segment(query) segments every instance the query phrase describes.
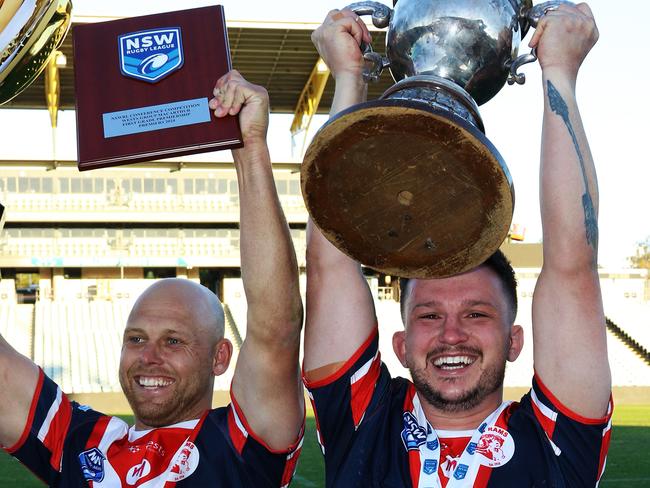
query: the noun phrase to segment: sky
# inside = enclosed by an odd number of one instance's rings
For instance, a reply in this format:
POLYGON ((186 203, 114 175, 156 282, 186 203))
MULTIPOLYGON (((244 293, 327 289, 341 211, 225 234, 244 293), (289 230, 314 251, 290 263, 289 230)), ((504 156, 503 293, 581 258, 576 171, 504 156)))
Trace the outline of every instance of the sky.
MULTIPOLYGON (((600 40, 586 59, 580 71, 577 87, 578 102, 598 174, 600 197, 600 264, 609 267, 625 267, 629 256, 635 253, 636 244, 650 235, 650 218, 648 214, 650 186, 650 157, 645 143, 650 140, 650 98, 647 93, 650 80, 650 65, 645 54, 647 41, 645 19, 650 18, 650 2, 643 0, 616 2, 609 0, 591 0, 589 4, 593 10, 600 33, 600 40)), ((523 68, 528 82, 522 86, 505 86, 495 98, 480 108, 487 136, 503 156, 512 175, 516 194, 514 222, 526 226, 526 242, 536 242, 542 239, 538 200, 538 175, 542 106, 542 91, 539 65, 527 65, 523 68)), ((52 158, 52 146, 47 111, 0 110, 0 159, 23 158, 52 158), (28 141, 25 128, 30 126, 28 141)), ((293 22, 317 25, 331 9, 344 7, 346 3, 329 0, 296 1, 223 0, 227 21, 293 22)), ((167 0, 148 1, 116 0, 105 2, 94 0, 73 0, 73 14, 82 17, 118 17, 140 15, 208 5, 213 2, 188 0, 182 2, 167 0)), ((272 117, 269 137, 273 161, 299 161, 299 154, 293 148, 289 130, 291 116, 272 117)), ((56 154, 59 159, 76 159, 74 113, 68 110, 60 114, 56 154)), ((311 125, 315 129, 326 120, 318 116, 311 125)), ((530 33, 519 49, 526 52, 530 33)), ((382 46, 374 46, 377 51, 383 51, 382 46)))

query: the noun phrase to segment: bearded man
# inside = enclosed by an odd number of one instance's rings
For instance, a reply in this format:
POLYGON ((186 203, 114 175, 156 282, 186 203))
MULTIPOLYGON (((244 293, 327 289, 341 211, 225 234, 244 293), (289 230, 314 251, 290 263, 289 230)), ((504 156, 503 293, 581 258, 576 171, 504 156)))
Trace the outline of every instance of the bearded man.
POLYGON ((304 422, 304 404, 298 359, 302 313, 296 257, 275 188, 266 140, 269 106, 267 91, 246 81, 235 70, 218 79, 210 105, 216 116, 238 115, 245 147, 232 151, 239 182, 242 280, 248 304, 246 339, 242 345, 231 385, 231 405, 212 410, 213 378, 226 372, 232 355, 232 344, 224 336, 224 311, 217 297, 209 289, 188 280, 168 279, 157 282, 140 295, 129 316, 125 327, 119 370, 120 383, 135 415, 135 425, 131 427, 118 418, 107 416, 70 401, 60 388, 27 358, 19 354, 0 336, 0 444, 50 486, 62 487, 120 487, 125 486, 162 487, 284 487, 291 481, 302 441, 304 422))
MULTIPOLYGON (((506 361, 515 361, 523 346, 523 329, 514 323, 517 310, 516 282, 513 269, 500 251, 475 269, 448 278, 401 280, 401 304, 404 330, 394 334, 392 346, 401 363, 411 371, 412 382, 402 378, 391 378, 378 353, 378 328, 371 294, 359 264, 339 251, 310 222, 307 249, 307 308, 303 375, 314 404, 325 461, 327 487, 487 487, 596 486, 602 474, 609 442, 611 410, 611 378, 607 359, 606 332, 597 269, 597 187, 595 170, 575 100, 575 85, 579 66, 599 36, 588 5, 563 5, 542 18, 530 43, 536 48, 542 70, 544 89, 544 111, 541 163, 541 208, 544 239, 544 263, 533 298, 534 377, 531 391, 517 403, 503 402, 503 381, 506 361)), ((364 100, 366 89, 362 79, 363 59, 358 45, 371 42, 367 28, 352 11, 332 11, 311 37, 336 81, 332 115, 364 100)))

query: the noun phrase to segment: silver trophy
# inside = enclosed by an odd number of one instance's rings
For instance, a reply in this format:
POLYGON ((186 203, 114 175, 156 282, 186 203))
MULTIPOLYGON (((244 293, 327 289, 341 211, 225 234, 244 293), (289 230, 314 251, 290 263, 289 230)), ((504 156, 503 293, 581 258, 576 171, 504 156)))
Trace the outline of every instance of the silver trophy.
MULTIPOLYGON (((32 83, 45 68, 50 58, 62 42, 70 26, 71 14, 71 0, 0 0, 0 106, 12 99, 32 83)), ((0 203, 0 231, 3 227, 6 215, 4 206, 0 203)), ((4 133, 0 133, 4 138, 8 135, 4 133)))
POLYGON ((44 69, 57 48, 61 45, 70 25, 72 4, 70 0, 0 0, 0 105, 10 100, 32 83, 44 69))
POLYGON ((466 271, 485 261, 507 237, 514 209, 514 191, 507 165, 485 135, 478 106, 488 101, 507 83, 523 83, 526 77, 518 72, 519 66, 536 60, 535 51, 518 57, 518 47, 531 26, 535 27, 542 16, 565 2, 555 1, 532 6, 532 0, 399 0, 393 9, 376 2, 359 2, 346 7, 361 15, 371 15, 374 26, 387 29, 385 57, 363 44, 366 80, 375 80, 388 67, 396 83, 378 99, 354 106, 332 117, 319 131, 307 149, 301 170, 303 195, 313 221, 338 248, 361 263, 386 274, 414 278, 444 277, 466 271))

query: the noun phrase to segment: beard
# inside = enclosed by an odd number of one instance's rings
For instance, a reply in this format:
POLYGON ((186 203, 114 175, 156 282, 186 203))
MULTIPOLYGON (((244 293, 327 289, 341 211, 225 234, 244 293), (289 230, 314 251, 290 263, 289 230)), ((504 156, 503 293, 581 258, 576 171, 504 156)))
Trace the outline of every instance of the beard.
POLYGON ((207 391, 212 391, 212 376, 196 374, 181 379, 177 378, 175 382, 169 386, 170 392, 159 402, 155 402, 142 398, 138 395, 137 388, 133 386, 133 378, 137 375, 142 374, 155 376, 160 375, 171 376, 160 371, 155 371, 138 370, 133 373, 129 371, 125 372, 120 371, 120 384, 136 419, 149 427, 156 428, 167 426, 195 417, 197 406, 205 396, 207 391))
MULTIPOLYGON (((504 351, 503 355, 481 373, 476 385, 454 395, 447 394, 441 389, 434 388, 427 379, 425 370, 412 367, 412 359, 407 355, 408 368, 411 374, 412 380, 418 394, 422 396, 430 405, 439 410, 449 413, 463 412, 475 408, 488 396, 503 386, 506 366, 507 353, 504 351)), ((426 364, 433 368, 431 357, 446 352, 458 355, 466 353, 478 355, 479 359, 484 358, 480 350, 465 348, 454 348, 452 352, 449 348, 440 348, 429 353, 426 359, 426 364)), ((450 378, 441 380, 451 384, 455 380, 450 378)))

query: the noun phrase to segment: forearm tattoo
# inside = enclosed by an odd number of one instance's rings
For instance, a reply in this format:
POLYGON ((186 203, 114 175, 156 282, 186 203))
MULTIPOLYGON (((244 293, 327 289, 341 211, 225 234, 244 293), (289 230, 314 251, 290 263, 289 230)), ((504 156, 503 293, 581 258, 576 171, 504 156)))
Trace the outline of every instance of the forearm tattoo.
POLYGON ((595 250, 597 250, 598 240, 598 227, 596 215, 593 203, 589 189, 589 185, 584 160, 573 128, 569 116, 568 107, 559 92, 549 79, 547 83, 549 103, 552 111, 562 117, 572 139, 580 164, 585 187, 585 191, 582 196, 582 200, 585 222, 586 236, 588 244, 595 250))

